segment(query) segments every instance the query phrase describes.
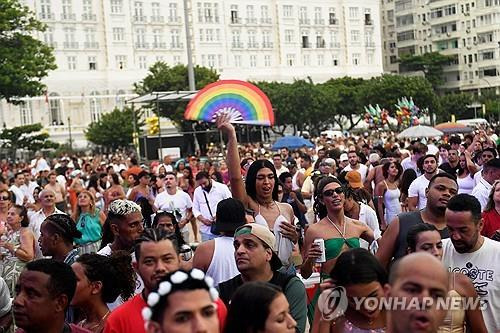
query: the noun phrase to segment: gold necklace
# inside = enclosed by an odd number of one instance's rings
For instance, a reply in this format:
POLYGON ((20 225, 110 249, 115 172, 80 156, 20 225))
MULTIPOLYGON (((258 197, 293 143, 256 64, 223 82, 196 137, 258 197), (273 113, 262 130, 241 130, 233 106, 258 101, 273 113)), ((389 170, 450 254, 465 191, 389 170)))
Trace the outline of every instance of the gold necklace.
MULTIPOLYGON (((91 331, 96 328, 100 326, 110 313, 110 310, 108 310, 105 314, 99 321, 98 323, 90 327, 87 327, 86 329, 90 330, 91 331)), ((81 327, 85 327, 84 326, 87 322, 86 323, 86 319, 84 319, 81 324, 81 327)))

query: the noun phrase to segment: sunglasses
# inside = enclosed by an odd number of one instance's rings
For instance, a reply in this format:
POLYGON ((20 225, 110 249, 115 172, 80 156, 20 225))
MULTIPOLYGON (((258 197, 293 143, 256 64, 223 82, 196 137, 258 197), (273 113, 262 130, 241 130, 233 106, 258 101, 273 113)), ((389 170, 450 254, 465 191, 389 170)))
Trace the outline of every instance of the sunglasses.
POLYGON ((5 201, 10 199, 9 196, 0 196, 0 201, 5 201))
POLYGON ((342 187, 338 187, 336 188, 331 190, 327 190, 323 192, 323 197, 331 197, 335 193, 339 195, 343 193, 344 191, 342 187))

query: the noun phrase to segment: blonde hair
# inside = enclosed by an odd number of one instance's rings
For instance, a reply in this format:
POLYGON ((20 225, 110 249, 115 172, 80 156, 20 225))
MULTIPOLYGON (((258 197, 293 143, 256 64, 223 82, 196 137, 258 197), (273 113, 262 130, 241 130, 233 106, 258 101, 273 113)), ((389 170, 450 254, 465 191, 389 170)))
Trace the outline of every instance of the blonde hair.
MULTIPOLYGON (((91 200, 90 201, 90 213, 92 216, 96 216, 98 212, 98 210, 96 207, 95 198, 91 191, 86 190, 82 190, 78 195, 79 197, 82 193, 83 194, 87 195, 91 200)), ((81 208, 77 203, 75 212, 72 217, 75 222, 77 223, 79 218, 82 213, 82 209, 81 208)))

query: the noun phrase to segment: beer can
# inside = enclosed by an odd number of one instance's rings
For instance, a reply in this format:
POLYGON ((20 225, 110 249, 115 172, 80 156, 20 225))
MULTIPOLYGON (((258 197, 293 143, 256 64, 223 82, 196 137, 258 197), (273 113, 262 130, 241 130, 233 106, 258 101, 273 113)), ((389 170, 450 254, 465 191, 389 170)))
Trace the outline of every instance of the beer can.
POLYGON ((326 253, 325 248, 324 239, 320 238, 318 238, 313 241, 314 244, 318 244, 322 252, 321 256, 318 258, 316 260, 317 263, 322 263, 326 262, 326 253))

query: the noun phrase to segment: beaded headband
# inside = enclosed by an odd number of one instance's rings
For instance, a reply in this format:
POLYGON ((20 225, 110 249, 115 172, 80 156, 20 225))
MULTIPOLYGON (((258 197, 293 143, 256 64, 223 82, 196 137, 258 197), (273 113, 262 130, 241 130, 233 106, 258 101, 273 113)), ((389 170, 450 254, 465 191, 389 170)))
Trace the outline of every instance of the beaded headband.
POLYGON ((190 279, 201 281, 205 282, 209 294, 212 301, 216 301, 219 297, 219 293, 214 286, 214 280, 202 271, 195 268, 188 272, 180 271, 175 272, 170 276, 168 281, 164 281, 160 283, 156 292, 151 292, 148 296, 146 301, 147 305, 142 311, 142 316, 145 322, 145 326, 151 320, 155 306, 159 303, 160 299, 169 295, 173 291, 183 291, 181 290, 173 290, 175 285, 181 284, 190 279))

